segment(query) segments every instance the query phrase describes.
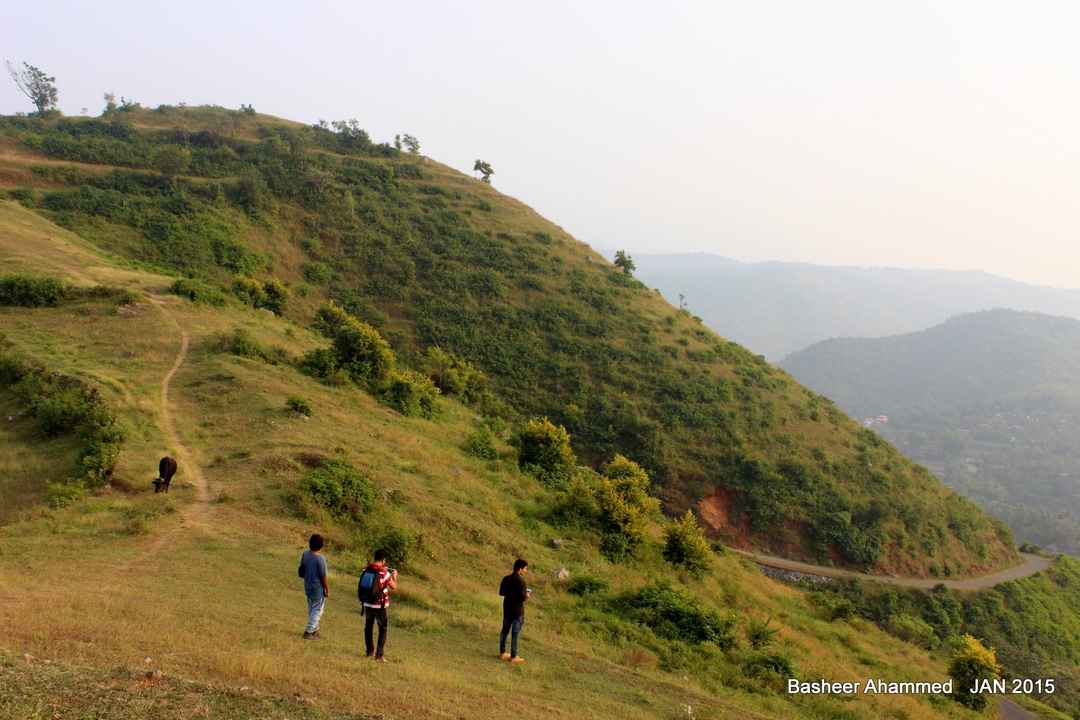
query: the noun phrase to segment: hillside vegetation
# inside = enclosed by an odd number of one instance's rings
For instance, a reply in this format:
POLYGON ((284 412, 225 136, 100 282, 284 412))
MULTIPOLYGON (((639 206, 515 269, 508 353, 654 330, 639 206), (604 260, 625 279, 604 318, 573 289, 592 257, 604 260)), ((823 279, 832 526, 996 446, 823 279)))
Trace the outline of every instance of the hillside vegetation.
POLYGON ((1080 454, 1074 440, 1080 421, 1080 321, 1030 313, 998 310, 960 316, 927 331, 888 338, 827 341, 790 357, 784 365, 795 377, 830 397, 856 417, 888 416, 889 423, 876 428, 909 456, 930 466, 945 482, 1007 522, 1021 540, 1080 555, 1080 454))
MULTIPOLYGON (((796 589, 772 582, 737 557, 710 552, 697 567, 672 565, 676 546, 662 537, 672 526, 653 512, 638 519, 642 533, 633 564, 609 562, 596 528, 554 524, 551 508, 573 500, 520 469, 506 429, 450 397, 441 397, 436 418, 403 414, 356 384, 329 385, 281 359, 324 347, 325 337, 289 320, 233 301, 213 306, 166 294, 173 279, 132 268, 83 248, 78 237, 10 202, 0 202, 0 262, 35 248, 19 268, 70 287, 123 287, 127 293, 65 292, 54 307, 0 307, 4 367, 42 367, 63 387, 68 377, 90 385, 123 432, 121 449, 106 486, 85 478, 78 461, 88 439, 78 413, 52 414, 82 396, 6 384, 0 399, 18 419, 0 426, 1 449, 29 448, 34 474, 16 477, 23 501, 0 528, 0 712, 12 719, 79 716, 113 718, 451 718, 509 714, 524 718, 945 718, 976 718, 948 698, 930 696, 799 697, 782 694, 785 675, 856 680, 875 674, 902 681, 944 678, 945 657, 902 641, 855 617, 835 620, 796 589), (402 580, 391 611, 390 664, 378 665, 362 658, 355 577, 374 545, 389 546, 402 580), (531 560, 533 593, 523 643, 524 667, 511 667, 495 658, 499 618, 498 581, 518 554, 531 560), (318 644, 300 640, 306 605, 295 572, 299 553, 313 528, 328 536, 331 596, 318 644), (182 461, 168 496, 149 489, 158 458, 167 451, 182 461), (559 568, 570 570, 568 583, 553 579, 559 568), (72 422, 45 426, 55 416, 72 422)), ((624 460, 601 468, 611 484, 636 482, 634 465, 624 460)), ((5 465, 0 487, 13 480, 5 465)))
POLYGON ((370 376, 343 347, 368 331, 354 328, 349 341, 329 330, 338 357, 314 353, 305 367, 329 381, 347 376, 396 403, 423 408, 431 395, 414 376, 437 347, 487 374, 491 390, 475 401, 482 413, 514 423, 541 415, 568 429, 578 459, 596 468, 620 454, 642 465, 670 513, 697 507, 714 535, 741 545, 755 544, 789 555, 904 574, 966 574, 1016 561, 1008 532, 869 432, 862 431, 832 405, 736 344, 725 341, 523 205, 434 161, 373 142, 356 123, 308 127, 246 112, 163 106, 153 111, 127 107, 96 119, 6 118, 0 124, 0 179, 12 199, 136 267, 185 276, 174 291, 207 304, 244 305, 277 313, 306 327, 327 299, 387 340, 398 361, 393 375, 370 376))

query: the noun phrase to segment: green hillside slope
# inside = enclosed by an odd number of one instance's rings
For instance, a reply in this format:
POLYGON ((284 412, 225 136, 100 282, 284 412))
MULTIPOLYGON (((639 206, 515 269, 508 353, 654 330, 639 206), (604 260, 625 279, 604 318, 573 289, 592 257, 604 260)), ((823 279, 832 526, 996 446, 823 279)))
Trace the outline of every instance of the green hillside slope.
POLYGON ((913 459, 931 466, 944 481, 1010 524, 1021 540, 1080 555, 1080 456, 1075 447, 1075 430, 1080 420, 1080 321, 1031 313, 997 310, 961 316, 923 332, 887 338, 827 341, 791 356, 784 366, 804 383, 829 396, 856 417, 888 416, 890 422, 877 428, 913 459))
POLYGON ((327 298, 379 329, 405 363, 417 366, 424 350, 437 345, 474 362, 492 378, 494 404, 485 411, 512 420, 543 414, 568 428, 580 458, 597 466, 619 452, 645 465, 670 512, 696 506, 717 536, 742 545, 757 544, 778 553, 913 575, 943 572, 962 574, 1016 561, 1007 532, 870 433, 861 431, 832 405, 740 347, 720 338, 522 204, 436 162, 373 143, 356 125, 311 128, 252 114, 210 108, 117 111, 100 119, 4 119, 0 125, 0 180, 14 199, 107 251, 162 272, 186 274, 238 291, 248 302, 277 309, 304 325, 327 298), (267 299, 264 285, 279 294, 283 282, 288 303, 267 299))
MULTIPOLYGON (((10 202, 0 202, 0 261, 82 286, 115 285, 128 292, 68 291, 51 307, 1 307, 0 404, 20 417, 0 426, 0 450, 34 448, 33 475, 17 476, 22 506, 0 525, 0 711, 6 717, 199 718, 460 718, 510 714, 523 718, 910 718, 976 718, 947 698, 932 696, 799 697, 782 693, 785 674, 855 680, 874 674, 901 681, 944 678, 944 656, 900 641, 860 618, 835 619, 800 591, 772 581, 733 555, 715 554, 698 577, 667 564, 660 551, 661 518, 649 516, 638 558, 627 565, 606 561, 591 528, 553 527, 546 511, 560 495, 517 469, 516 453, 497 436, 489 459, 466 450, 480 420, 473 410, 445 397, 437 419, 404 416, 355 386, 323 384, 277 358, 320 347, 326 340, 293 321, 234 302, 212 307, 165 294, 171 280, 97 255, 81 246, 79 238, 10 202), (402 579, 391 610, 390 663, 381 666, 363 659, 354 588, 365 557, 374 544, 390 545, 402 579), (518 554, 531 560, 533 589, 523 643, 524 667, 510 667, 496 658, 500 577, 518 554), (300 550, 313 528, 328 536, 331 596, 318 644, 299 639, 306 607, 295 571, 300 550), (70 478, 88 440, 86 399, 120 426, 124 437, 108 486, 80 498, 70 478), (356 483, 371 490, 371 513, 355 516, 311 482, 329 467, 350 468, 356 483), (182 464, 168 497, 151 493, 157 458, 168 451, 182 464), (225 342, 240 329, 257 353, 225 342), (39 387, 29 380, 38 365, 55 384, 39 387), (569 585, 552 576, 559 567, 570 570, 569 585), (49 427, 58 435, 51 446, 42 442, 49 427), (12 372, 30 372, 10 385, 12 372)), ((11 465, 0 465, 0 488, 9 488, 11 465)))

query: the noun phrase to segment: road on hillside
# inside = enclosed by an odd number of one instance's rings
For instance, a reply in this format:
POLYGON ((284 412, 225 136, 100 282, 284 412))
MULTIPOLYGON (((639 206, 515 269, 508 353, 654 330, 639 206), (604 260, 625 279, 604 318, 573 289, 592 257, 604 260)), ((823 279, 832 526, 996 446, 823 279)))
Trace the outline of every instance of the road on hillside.
POLYGON ((1030 576, 1047 569, 1054 560, 1040 556, 1026 553, 1020 553, 1022 560, 1020 564, 992 574, 960 579, 935 579, 900 577, 883 575, 874 575, 791 560, 733 548, 729 548, 734 552, 748 558, 761 565, 795 572, 828 577, 843 578, 856 578, 911 588, 930 589, 940 585, 957 590, 979 590, 989 588, 1001 583, 1030 576))
POLYGON ((1015 704, 1013 701, 1004 698, 999 705, 999 716, 1000 720, 1038 720, 1037 716, 1015 704))

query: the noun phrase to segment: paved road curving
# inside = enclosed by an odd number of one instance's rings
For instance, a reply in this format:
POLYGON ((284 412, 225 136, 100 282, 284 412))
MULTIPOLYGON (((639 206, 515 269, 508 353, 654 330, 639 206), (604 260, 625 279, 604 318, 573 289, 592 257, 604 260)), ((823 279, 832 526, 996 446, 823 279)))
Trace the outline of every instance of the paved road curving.
POLYGON ((992 574, 960 579, 934 579, 901 577, 882 575, 874 575, 791 560, 733 548, 728 548, 734 552, 765 566, 801 573, 840 578, 857 578, 906 587, 928 589, 941 585, 958 590, 977 590, 986 589, 1007 581, 1028 577, 1047 569, 1054 560, 1040 556, 1020 552, 1022 560, 1020 564, 992 574))
POLYGON ((1008 699, 1003 699, 999 705, 999 716, 1000 720, 1039 720, 1036 715, 1022 708, 1012 701, 1008 699))

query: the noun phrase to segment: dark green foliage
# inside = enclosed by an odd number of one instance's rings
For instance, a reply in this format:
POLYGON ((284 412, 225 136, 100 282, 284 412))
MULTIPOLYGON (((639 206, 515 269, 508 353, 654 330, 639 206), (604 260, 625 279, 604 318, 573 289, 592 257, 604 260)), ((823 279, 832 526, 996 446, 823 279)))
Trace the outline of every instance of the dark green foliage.
POLYGON ((283 314, 289 294, 288 290, 278 281, 272 278, 263 282, 245 277, 239 277, 234 280, 232 287, 233 293, 248 305, 256 308, 269 310, 279 315, 283 314))
POLYGON ((712 643, 724 650, 733 647, 735 642, 735 618, 730 614, 723 614, 705 607, 691 595, 666 583, 658 582, 636 591, 621 595, 613 601, 614 610, 624 617, 648 628, 662 638, 695 644, 712 643))
POLYGON ((572 578, 567 585, 567 591, 575 595, 581 596, 602 594, 607 592, 610 586, 608 582, 602 578, 586 575, 580 575, 572 578))
POLYGON ((491 429, 485 425, 481 425, 466 438, 462 448, 467 454, 481 459, 490 460, 498 459, 498 452, 495 446, 495 439, 491 429))
POLYGON ((777 629, 770 627, 771 618, 767 619, 763 621, 757 618, 752 617, 747 621, 746 632, 746 639, 752 649, 759 650, 768 646, 773 642, 777 634, 777 629))
POLYGON ((387 405, 394 408, 404 415, 421 417, 429 419, 436 417, 439 410, 438 402, 439 390, 427 376, 410 370, 394 370, 390 375, 381 394, 387 405))
POLYGON ((0 383, 12 388, 18 398, 27 404, 44 435, 52 437, 71 434, 77 435, 83 443, 72 481, 92 488, 108 483, 118 458, 124 435, 116 417, 105 404, 98 390, 81 379, 50 371, 16 354, 0 335, 0 383))
POLYGON ((188 278, 179 278, 170 287, 170 293, 185 297, 193 302, 216 306, 225 305, 226 297, 223 291, 216 287, 199 280, 188 278))
POLYGON ((554 487, 564 486, 573 474, 577 462, 570 445, 570 437, 564 427, 556 425, 546 418, 535 418, 526 422, 516 435, 514 441, 519 453, 519 466, 526 472, 536 477, 545 484, 554 487))
POLYGON ((779 653, 756 653, 751 655, 743 661, 742 666, 745 673, 751 677, 760 677, 766 673, 785 680, 796 676, 794 665, 787 655, 779 653))
POLYGON ((233 332, 219 335, 212 341, 212 347, 219 352, 229 353, 236 356, 263 361, 272 365, 290 363, 291 359, 287 351, 279 346, 267 347, 260 343, 247 331, 242 328, 236 328, 233 332))
POLYGON ((54 278, 15 274, 0 276, 0 305, 28 307, 54 307, 64 300, 68 290, 67 286, 61 281, 54 278))
POLYGON ((311 417, 313 413, 310 403, 304 398, 297 396, 290 396, 286 402, 286 408, 292 412, 307 417, 311 417))
POLYGON ((475 365, 453 354, 436 347, 427 350, 424 360, 425 372, 443 394, 460 397, 464 402, 471 404, 477 403, 484 399, 487 392, 487 378, 475 365))
POLYGON ((9 74, 19 91, 33 103, 38 115, 44 115, 55 108, 58 100, 58 91, 55 84, 55 77, 49 76, 43 71, 23 61, 21 68, 7 60, 6 65, 9 74))
POLYGON ((662 555, 668 562, 686 569, 690 574, 699 577, 708 569, 712 551, 698 522, 692 511, 688 510, 681 518, 672 522, 665 530, 665 541, 662 555))
POLYGON ((614 260, 614 265, 622 270, 623 274, 631 276, 636 268, 636 266, 632 258, 623 250, 616 251, 616 254, 614 260))
POLYGON ((611 561, 620 561, 632 558, 644 542, 648 520, 656 514, 659 502, 648 494, 649 479, 647 474, 639 465, 621 456, 617 456, 604 466, 602 475, 585 468, 580 469, 566 487, 556 498, 549 514, 551 520, 557 524, 568 525, 600 533, 600 551, 611 561))
POLYGON ((331 279, 333 274, 328 265, 322 262, 316 261, 303 264, 302 272, 305 280, 314 285, 326 285, 331 279))
POLYGON ((390 527, 380 532, 373 537, 371 542, 372 550, 382 549, 386 551, 388 558, 388 565, 397 569, 404 569, 408 568, 415 550, 422 549, 420 538, 399 527, 390 527))
POLYGON ((333 515, 341 519, 359 520, 373 509, 376 501, 376 492, 374 487, 366 476, 343 460, 332 459, 326 461, 319 467, 313 469, 300 480, 300 488, 333 515))

